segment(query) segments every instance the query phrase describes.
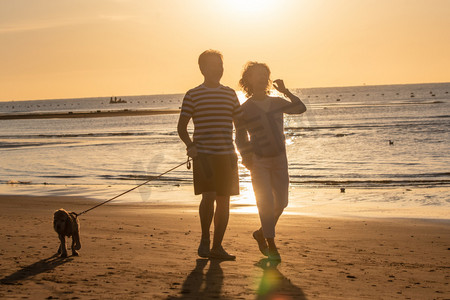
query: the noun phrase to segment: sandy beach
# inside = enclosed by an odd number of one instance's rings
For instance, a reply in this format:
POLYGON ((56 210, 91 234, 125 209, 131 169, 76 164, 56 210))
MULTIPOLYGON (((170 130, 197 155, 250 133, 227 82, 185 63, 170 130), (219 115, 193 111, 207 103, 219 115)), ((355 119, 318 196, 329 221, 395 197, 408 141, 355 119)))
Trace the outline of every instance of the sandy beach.
POLYGON ((257 214, 232 213, 224 243, 226 249, 237 256, 237 261, 222 261, 201 259, 195 255, 200 232, 196 207, 192 204, 181 206, 143 203, 139 204, 111 203, 80 216, 82 246, 80 256, 61 259, 54 256, 58 246, 57 236, 52 227, 53 211, 60 208, 79 212, 98 203, 92 200, 75 197, 61 197, 1 196, 0 273, 0 298, 59 299, 276 299, 321 299, 450 299, 450 269, 449 265, 450 237, 450 224, 448 220, 313 217, 287 214, 281 218, 278 228, 278 243, 283 260, 279 265, 271 265, 262 258, 250 233, 259 225, 257 214))

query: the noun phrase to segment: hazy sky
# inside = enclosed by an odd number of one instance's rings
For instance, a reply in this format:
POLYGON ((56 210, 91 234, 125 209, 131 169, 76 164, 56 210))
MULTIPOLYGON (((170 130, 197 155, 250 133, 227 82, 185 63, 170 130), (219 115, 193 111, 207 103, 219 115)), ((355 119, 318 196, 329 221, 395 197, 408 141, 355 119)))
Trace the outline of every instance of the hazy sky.
POLYGON ((197 64, 198 55, 205 49, 219 49, 224 55, 225 73, 221 83, 236 88, 243 65, 250 60, 265 62, 270 66, 274 78, 283 78, 289 87, 307 87, 407 83, 450 82, 450 0, 0 0, 0 101, 38 99, 170 93, 181 93, 203 82, 197 64))

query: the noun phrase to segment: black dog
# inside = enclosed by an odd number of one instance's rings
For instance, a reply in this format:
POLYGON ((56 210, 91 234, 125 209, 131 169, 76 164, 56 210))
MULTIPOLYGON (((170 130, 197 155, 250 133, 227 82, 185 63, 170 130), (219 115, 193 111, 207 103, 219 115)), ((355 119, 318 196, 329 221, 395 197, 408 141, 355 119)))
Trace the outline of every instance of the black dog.
POLYGON ((65 237, 72 237, 72 243, 71 248, 73 256, 78 256, 77 250, 81 249, 81 246, 79 234, 79 224, 76 213, 69 213, 63 209, 58 209, 54 214, 54 218, 53 225, 54 229, 57 233, 60 241, 60 245, 57 253, 61 255, 63 258, 67 257, 67 253, 66 246, 65 237))

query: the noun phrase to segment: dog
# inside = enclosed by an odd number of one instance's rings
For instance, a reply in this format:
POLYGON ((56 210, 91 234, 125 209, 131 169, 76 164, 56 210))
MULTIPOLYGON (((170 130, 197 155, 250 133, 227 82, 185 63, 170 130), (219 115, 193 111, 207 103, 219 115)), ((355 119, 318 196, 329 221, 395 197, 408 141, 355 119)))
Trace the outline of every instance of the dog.
POLYGON ((79 232, 79 222, 76 214, 72 212, 70 213, 63 209, 58 209, 60 210, 55 211, 53 225, 54 229, 58 235, 60 241, 60 245, 57 254, 60 254, 62 258, 67 258, 67 251, 66 246, 65 237, 72 237, 72 243, 71 248, 72 252, 72 256, 78 256, 77 250, 81 249, 81 246, 79 232))

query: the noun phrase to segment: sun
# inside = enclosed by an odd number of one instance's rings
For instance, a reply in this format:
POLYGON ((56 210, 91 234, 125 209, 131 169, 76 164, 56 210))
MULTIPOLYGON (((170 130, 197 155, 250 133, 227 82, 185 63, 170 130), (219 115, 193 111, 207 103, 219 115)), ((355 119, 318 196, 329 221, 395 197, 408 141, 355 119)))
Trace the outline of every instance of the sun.
POLYGON ((232 10, 236 12, 252 14, 257 13, 268 12, 275 7, 276 0, 229 0, 225 2, 231 11, 232 10))

